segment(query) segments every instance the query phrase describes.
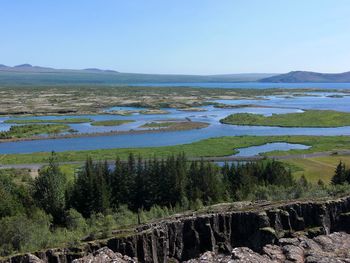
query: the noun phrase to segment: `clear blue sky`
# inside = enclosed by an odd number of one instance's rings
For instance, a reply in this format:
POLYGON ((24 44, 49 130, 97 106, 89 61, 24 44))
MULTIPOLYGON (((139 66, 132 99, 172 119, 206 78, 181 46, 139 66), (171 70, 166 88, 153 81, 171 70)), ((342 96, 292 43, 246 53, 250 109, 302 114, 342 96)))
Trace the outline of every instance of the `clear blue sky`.
POLYGON ((286 72, 292 70, 308 70, 324 72, 350 71, 350 0, 117 0, 2 0, 0 6, 0 64, 14 65, 23 63, 60 68, 82 68, 93 67, 113 69, 125 72, 207 74, 253 72, 286 72))

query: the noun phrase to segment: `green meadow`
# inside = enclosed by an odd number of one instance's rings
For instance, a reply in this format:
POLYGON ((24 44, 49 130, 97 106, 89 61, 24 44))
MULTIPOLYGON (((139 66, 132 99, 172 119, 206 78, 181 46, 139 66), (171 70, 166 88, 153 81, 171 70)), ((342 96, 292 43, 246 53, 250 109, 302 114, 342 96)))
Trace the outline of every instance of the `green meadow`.
MULTIPOLYGON (((318 152, 331 151, 346 150, 350 148, 350 136, 228 136, 224 137, 211 138, 192 143, 179 145, 158 147, 132 148, 123 148, 105 149, 78 151, 57 152, 58 161, 62 162, 79 161, 84 161, 88 155, 97 160, 114 159, 118 156, 122 159, 127 159, 129 152, 146 158, 150 158, 155 156, 159 157, 165 157, 169 155, 183 152, 189 157, 210 157, 231 155, 237 153, 237 149, 247 147, 266 144, 266 143, 279 142, 295 143, 309 145, 311 148, 304 150, 274 151, 265 155, 281 155, 300 154, 318 152)), ((0 163, 3 164, 39 163, 46 162, 50 154, 49 152, 36 152, 38 153, 20 154, 6 154, 0 155, 0 163)))
POLYGON ((346 112, 342 112, 327 110, 309 110, 301 113, 275 114, 269 116, 265 116, 260 114, 242 113, 232 114, 219 121, 222 123, 237 125, 262 126, 294 127, 333 127, 350 126, 350 113, 346 112))

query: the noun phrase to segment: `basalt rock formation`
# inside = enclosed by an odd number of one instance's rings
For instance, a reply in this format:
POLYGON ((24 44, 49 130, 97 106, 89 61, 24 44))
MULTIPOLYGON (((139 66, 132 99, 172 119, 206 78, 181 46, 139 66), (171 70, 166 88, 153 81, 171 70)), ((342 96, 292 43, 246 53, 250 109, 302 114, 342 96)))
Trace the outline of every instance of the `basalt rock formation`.
POLYGON ((122 254, 115 252, 114 252, 110 249, 106 247, 104 247, 91 254, 88 255, 82 258, 73 260, 73 262, 71 263, 100 263, 104 262, 123 263, 136 263, 138 259, 133 259, 127 256, 123 256, 122 254))
MULTIPOLYGON (((213 251, 219 254, 231 254, 234 248, 243 247, 262 254, 267 245, 279 244, 283 238, 294 238, 301 235, 311 238, 320 235, 328 235, 333 232, 342 231, 350 233, 350 196, 333 200, 311 201, 297 201, 273 203, 251 203, 240 207, 234 204, 217 206, 213 207, 205 213, 178 216, 149 224, 136 227, 132 233, 124 234, 105 240, 90 242, 79 248, 55 249, 33 254, 45 262, 69 262, 93 252, 103 247, 107 247, 113 251, 133 258, 137 258, 139 262, 171 262, 184 261, 196 258, 208 251, 213 251)), ((26 262, 23 256, 15 256, 5 262, 26 262)))
POLYGON ((286 262, 309 263, 326 263, 335 262, 339 263, 344 262, 350 262, 350 235, 346 233, 335 232, 329 235, 321 235, 311 239, 304 236, 296 238, 280 238, 277 245, 267 244, 259 254, 246 247, 239 247, 233 249, 230 255, 225 254, 220 254, 210 251, 203 254, 197 259, 191 259, 185 263, 212 263, 216 262, 225 263, 273 263, 286 262))

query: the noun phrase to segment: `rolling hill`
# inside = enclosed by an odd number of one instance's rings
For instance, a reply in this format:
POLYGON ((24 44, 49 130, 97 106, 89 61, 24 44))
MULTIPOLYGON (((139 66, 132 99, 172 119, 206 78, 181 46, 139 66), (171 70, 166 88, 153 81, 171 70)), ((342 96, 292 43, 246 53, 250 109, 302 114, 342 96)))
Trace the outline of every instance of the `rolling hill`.
POLYGON ((107 84, 105 85, 116 84, 165 83, 173 82, 184 83, 207 82, 254 82, 260 79, 273 76, 275 74, 266 74, 262 73, 254 74, 235 74, 213 75, 191 75, 169 74, 151 74, 129 73, 123 73, 112 70, 106 70, 95 68, 89 68, 80 70, 64 69, 57 69, 45 67, 35 66, 28 64, 24 64, 12 67, 0 65, 0 84, 5 85, 40 85, 63 84, 107 84))
POLYGON ((277 75, 261 79, 260 82, 281 83, 349 83, 350 81, 350 72, 338 73, 333 74, 327 73, 323 73, 304 71, 294 71, 284 74, 277 75))

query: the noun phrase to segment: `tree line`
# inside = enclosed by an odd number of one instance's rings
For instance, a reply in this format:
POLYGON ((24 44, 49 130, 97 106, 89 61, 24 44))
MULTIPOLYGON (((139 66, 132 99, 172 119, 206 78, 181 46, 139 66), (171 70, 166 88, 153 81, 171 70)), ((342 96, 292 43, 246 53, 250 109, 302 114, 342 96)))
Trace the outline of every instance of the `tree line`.
POLYGON ((338 165, 331 185, 308 183, 305 177, 294 179, 290 170, 284 163, 272 160, 254 162, 225 164, 221 167, 213 163, 201 161, 189 161, 184 154, 172 155, 164 159, 146 159, 130 154, 126 162, 118 159, 111 165, 105 161, 97 161, 87 158, 85 164, 75 172, 74 177, 64 173, 54 153, 49 160, 49 165, 41 170, 36 178, 32 179, 29 174, 23 175, 17 170, 0 170, 0 256, 8 255, 17 252, 31 251, 56 246, 74 246, 83 240, 92 240, 98 238, 105 238, 111 234, 112 230, 150 220, 189 210, 197 210, 204 206, 222 202, 246 200, 276 200, 315 197, 335 196, 350 192, 349 179, 349 171, 342 163, 338 165))
POLYGON ((35 181, 34 186, 34 196, 41 208, 53 216, 57 223, 62 223, 62 215, 66 209, 74 208, 85 217, 89 217, 93 214, 100 213, 104 214, 123 205, 127 205, 132 211, 147 210, 156 205, 169 208, 177 206, 187 209, 198 204, 208 205, 222 201, 230 201, 246 199, 256 185, 270 185, 289 186, 295 183, 290 171, 284 167, 282 163, 273 160, 261 162, 238 164, 226 164, 221 168, 211 162, 197 161, 189 162, 185 155, 181 154, 163 159, 154 158, 146 160, 130 154, 128 160, 124 162, 117 158, 113 168, 106 162, 94 162, 90 157, 86 161, 84 167, 77 173, 73 184, 67 187, 64 175, 60 172, 57 162, 52 158, 47 169, 43 170, 35 181))

